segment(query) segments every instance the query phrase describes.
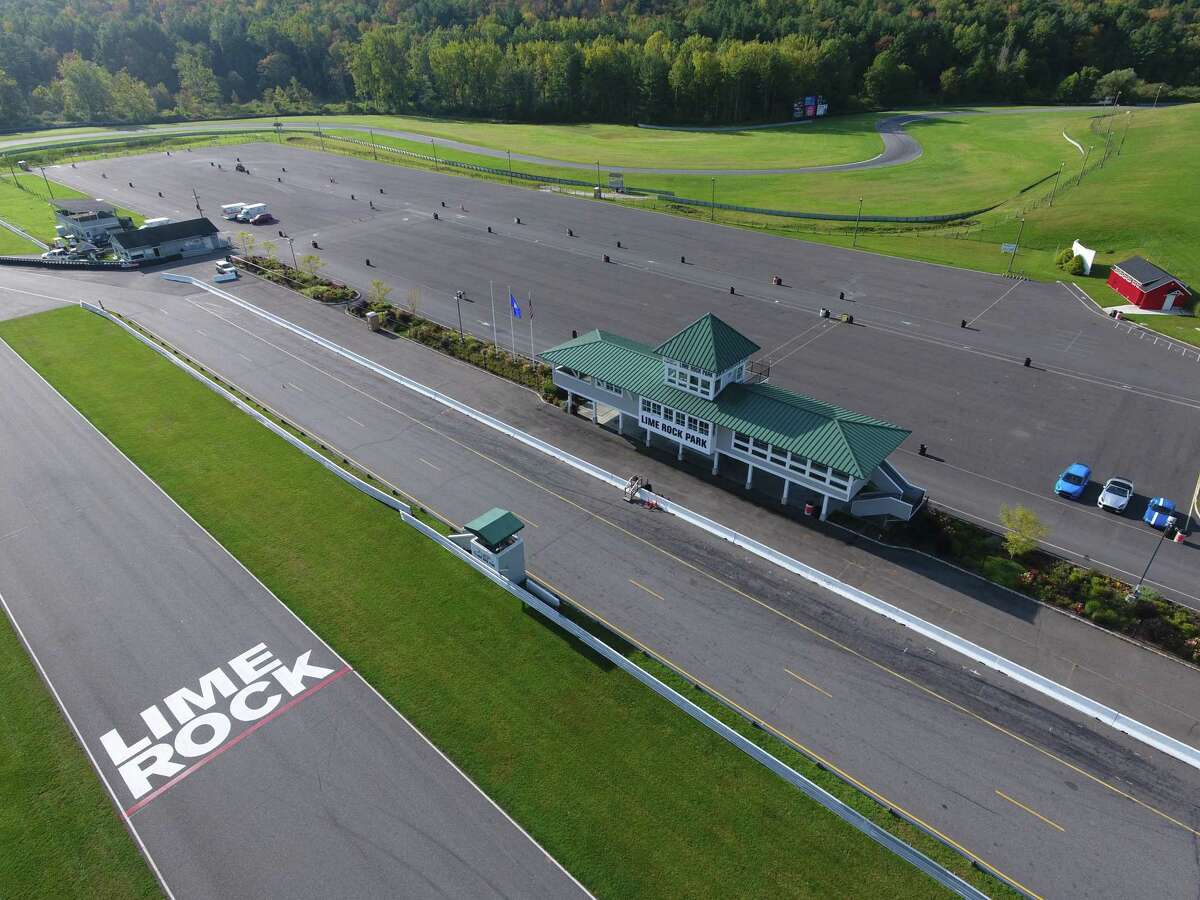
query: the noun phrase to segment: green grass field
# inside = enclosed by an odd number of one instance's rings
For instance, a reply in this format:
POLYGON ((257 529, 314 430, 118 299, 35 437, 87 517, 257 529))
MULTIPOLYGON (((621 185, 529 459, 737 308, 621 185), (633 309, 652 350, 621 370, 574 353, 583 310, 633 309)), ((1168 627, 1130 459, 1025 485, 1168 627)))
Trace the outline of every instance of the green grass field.
POLYGON ((109 798, 6 616, 0 617, 0 740, 0 897, 56 899, 63 898, 148 898, 160 896, 158 885, 129 836, 109 798))
MULTIPOLYGON (((456 762, 598 896, 679 897, 941 897, 939 888, 622 673, 566 640, 498 588, 402 523, 394 513, 350 488, 115 327, 75 307, 0 323, 0 337, 12 345, 456 762), (353 535, 330 554, 329 534, 353 535)), ((903 825, 871 801, 778 743, 773 751, 989 892, 1004 891, 953 853, 903 825)), ((760 743, 772 740, 721 709, 720 714, 760 743)), ((711 708, 713 703, 677 678, 674 683, 711 708)), ((69 849, 71 834, 52 837, 69 849)))

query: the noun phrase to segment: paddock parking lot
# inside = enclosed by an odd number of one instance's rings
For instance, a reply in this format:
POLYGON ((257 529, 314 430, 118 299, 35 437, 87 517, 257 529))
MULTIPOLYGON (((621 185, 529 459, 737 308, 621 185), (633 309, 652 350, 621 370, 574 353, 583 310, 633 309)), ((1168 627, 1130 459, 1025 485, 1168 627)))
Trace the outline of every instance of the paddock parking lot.
MULTIPOLYGON (((1149 337, 1102 316, 1067 285, 1036 283, 841 250, 603 203, 268 144, 254 144, 55 167, 52 176, 101 198, 153 215, 194 215, 193 188, 205 213, 218 222, 221 203, 265 201, 279 223, 255 228, 230 224, 276 242, 280 258, 291 260, 279 229, 294 237, 296 254, 319 252, 329 275, 364 288, 376 277, 394 286, 393 302, 416 298, 422 314, 448 324, 457 322, 453 291, 464 290, 463 323, 473 333, 530 352, 529 312, 509 330, 507 291, 532 308, 532 343, 539 350, 593 327, 656 343, 706 311, 716 313, 763 346, 772 361, 771 381, 911 428, 914 434, 894 459, 911 480, 929 489, 931 501, 981 521, 994 523, 1002 503, 1031 506, 1052 528, 1050 543, 1065 553, 1136 578, 1159 536, 1139 521, 1148 496, 1167 495, 1185 509, 1197 478, 1196 434, 1200 433, 1200 353, 1163 338, 1149 337), (1099 484, 1114 474, 1133 479, 1138 493, 1124 518, 1095 509, 1099 484), (1053 481, 1074 460, 1091 464, 1096 481, 1077 503, 1052 496, 1053 481), (250 174, 233 172, 239 156, 250 174)), ((1200 606, 1200 558, 1187 543, 1160 551, 1148 581, 1179 599, 1200 606)))

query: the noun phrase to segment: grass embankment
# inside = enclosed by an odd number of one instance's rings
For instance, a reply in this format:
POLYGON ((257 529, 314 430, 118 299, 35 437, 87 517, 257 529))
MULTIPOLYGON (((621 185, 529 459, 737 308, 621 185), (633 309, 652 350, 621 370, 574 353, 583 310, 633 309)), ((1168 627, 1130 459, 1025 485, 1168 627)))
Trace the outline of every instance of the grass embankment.
MULTIPOLYGON (((15 179, 9 172, 0 176, 0 218, 51 244, 55 236, 55 217, 49 202, 46 180, 39 174, 17 172, 15 179)), ((6 229, 0 229, 0 254, 28 254, 40 252, 40 248, 6 229)), ((49 189, 55 199, 84 199, 88 195, 50 179, 49 189)), ((140 225, 144 218, 134 212, 118 207, 118 214, 132 219, 140 225)))
MULTIPOLYGON (((940 889, 623 674, 557 634, 482 577, 404 525, 395 514, 348 487, 113 326, 74 307, 0 323, 0 334, 222 542, 599 896, 940 897, 940 889), (354 535, 331 551, 330 534, 354 535)), ((873 803, 778 744, 774 750, 990 892, 1000 887, 945 849, 902 825, 873 803)), ((674 682, 711 706, 707 699, 676 678, 674 682)), ((735 719, 758 742, 769 739, 735 719)))
POLYGON ((161 896, 155 879, 128 834, 90 764, 5 615, 0 615, 0 750, 0 896, 16 898, 147 898, 161 896))

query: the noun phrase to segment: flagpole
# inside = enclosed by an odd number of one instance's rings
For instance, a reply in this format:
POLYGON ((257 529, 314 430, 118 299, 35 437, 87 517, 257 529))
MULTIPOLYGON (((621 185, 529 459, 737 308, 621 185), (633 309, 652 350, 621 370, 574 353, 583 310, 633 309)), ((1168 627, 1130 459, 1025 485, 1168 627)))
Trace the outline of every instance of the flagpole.
POLYGON ((489 288, 491 303, 491 314, 493 329, 493 338, 494 346, 498 347, 497 326, 495 313, 494 294, 494 283, 490 279, 489 284, 489 288))
POLYGON ((536 356, 534 342, 534 329, 533 322, 534 316, 533 312, 531 290, 527 298, 527 304, 529 311, 529 315, 531 350, 530 357, 531 363, 536 364, 536 356))
POLYGON ((512 339, 512 356, 515 362, 517 358, 515 339, 515 320, 512 300, 513 296, 511 290, 511 284, 508 288, 510 319, 510 335, 512 339))

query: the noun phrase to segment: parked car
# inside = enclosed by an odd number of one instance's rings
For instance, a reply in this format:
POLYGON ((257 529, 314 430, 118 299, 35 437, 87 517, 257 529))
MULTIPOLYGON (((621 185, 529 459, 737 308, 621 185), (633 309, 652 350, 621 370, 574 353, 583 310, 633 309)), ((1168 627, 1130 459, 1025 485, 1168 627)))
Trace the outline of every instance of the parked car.
POLYGON ((55 248, 43 253, 40 257, 45 260, 54 259, 66 259, 71 255, 71 251, 66 248, 55 248))
POLYGON ((1108 478, 1105 483, 1097 502, 1098 507, 1112 512, 1121 513, 1125 511, 1134 493, 1134 486, 1130 480, 1118 477, 1108 478))
POLYGON ((1061 473, 1054 487, 1055 493, 1070 499, 1079 499, 1090 480, 1091 470, 1088 465, 1081 463, 1073 463, 1061 473))
POLYGON ((255 216, 250 220, 249 224, 254 225, 264 225, 269 224, 275 221, 272 215, 268 211, 255 216))
POLYGON ((1143 521, 1155 528, 1166 528, 1168 519, 1175 515, 1176 507, 1172 501, 1164 497, 1155 497, 1150 500, 1143 516, 1143 521))

